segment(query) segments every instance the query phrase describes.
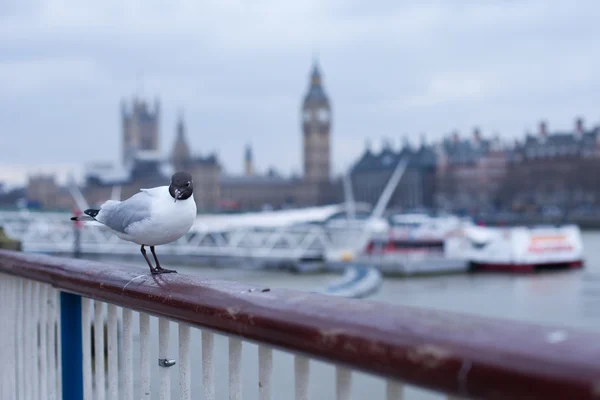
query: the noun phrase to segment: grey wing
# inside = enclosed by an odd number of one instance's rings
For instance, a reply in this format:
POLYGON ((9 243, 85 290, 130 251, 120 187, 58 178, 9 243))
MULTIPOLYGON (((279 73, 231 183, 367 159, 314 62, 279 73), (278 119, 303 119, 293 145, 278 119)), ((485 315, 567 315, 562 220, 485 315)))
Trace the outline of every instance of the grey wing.
POLYGON ((110 228, 121 233, 126 233, 127 228, 132 224, 149 218, 151 214, 151 197, 144 192, 141 192, 122 202, 116 201, 108 201, 102 205, 101 209, 96 219, 110 228))

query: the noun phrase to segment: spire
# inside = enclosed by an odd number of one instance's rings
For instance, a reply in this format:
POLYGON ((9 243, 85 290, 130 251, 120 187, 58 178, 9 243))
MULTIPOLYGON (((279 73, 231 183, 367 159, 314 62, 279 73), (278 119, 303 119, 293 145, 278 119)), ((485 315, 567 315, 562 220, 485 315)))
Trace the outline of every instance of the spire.
POLYGON ((185 135, 185 126, 183 118, 183 112, 180 111, 177 122, 176 130, 177 132, 174 146, 172 152, 171 159, 175 168, 178 170, 182 170, 188 168, 191 160, 191 154, 185 135))
POLYGON ((185 137, 185 128, 183 115, 183 111, 181 109, 178 114, 177 129, 177 139, 180 140, 185 140, 184 135, 185 137))
POLYGON ((246 145, 245 154, 245 161, 247 162, 251 162, 253 157, 252 152, 252 148, 250 144, 248 144, 246 145))
POLYGON ((310 75, 310 82, 308 90, 306 95, 304 99, 304 107, 310 104, 313 107, 328 106, 328 100, 322 85, 322 77, 318 60, 314 59, 312 69, 310 75))
POLYGON ((246 144, 244 163, 245 174, 246 176, 250 176, 254 175, 254 169, 253 158, 252 149, 250 144, 246 144))
POLYGON ((315 58, 313 62, 313 66, 311 76, 311 85, 314 86, 320 86, 321 84, 321 75, 318 60, 315 58))

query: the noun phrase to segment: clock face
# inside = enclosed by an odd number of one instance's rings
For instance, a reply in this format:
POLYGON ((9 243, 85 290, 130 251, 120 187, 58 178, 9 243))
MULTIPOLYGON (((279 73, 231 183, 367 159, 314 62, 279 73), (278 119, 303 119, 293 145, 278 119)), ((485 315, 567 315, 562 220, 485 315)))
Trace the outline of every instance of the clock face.
POLYGON ((318 110, 318 118, 320 122, 328 122, 329 120, 329 111, 326 109, 323 108, 318 110))

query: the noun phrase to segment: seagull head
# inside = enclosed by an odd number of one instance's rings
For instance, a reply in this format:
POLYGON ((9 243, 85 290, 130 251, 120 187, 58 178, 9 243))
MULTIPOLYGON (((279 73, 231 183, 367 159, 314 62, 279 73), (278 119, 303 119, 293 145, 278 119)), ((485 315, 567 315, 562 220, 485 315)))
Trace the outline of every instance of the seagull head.
POLYGON ((193 186, 192 177, 190 173, 184 172, 177 172, 172 176, 170 185, 169 186, 169 192, 174 201, 181 200, 185 200, 191 197, 193 193, 193 186))

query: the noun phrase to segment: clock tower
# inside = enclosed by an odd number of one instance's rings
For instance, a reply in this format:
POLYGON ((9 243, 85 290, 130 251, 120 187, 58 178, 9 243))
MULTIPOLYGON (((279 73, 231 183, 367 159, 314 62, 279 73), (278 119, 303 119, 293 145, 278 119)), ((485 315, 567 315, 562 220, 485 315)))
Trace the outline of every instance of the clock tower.
POLYGON ((331 118, 331 109, 329 101, 322 85, 320 69, 316 61, 311 74, 309 88, 304 98, 301 114, 303 137, 304 178, 308 181, 315 182, 322 182, 329 181, 330 177, 330 140, 331 118))

